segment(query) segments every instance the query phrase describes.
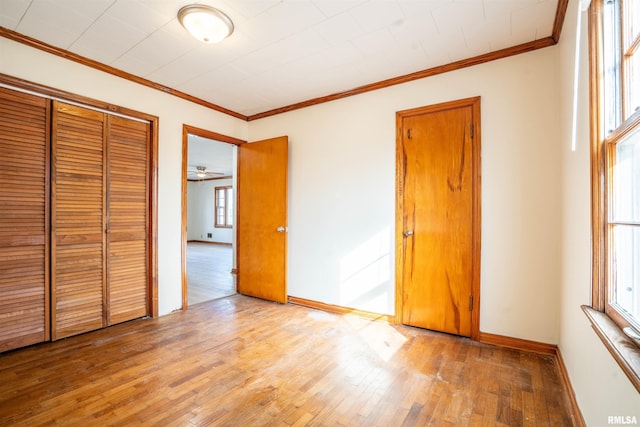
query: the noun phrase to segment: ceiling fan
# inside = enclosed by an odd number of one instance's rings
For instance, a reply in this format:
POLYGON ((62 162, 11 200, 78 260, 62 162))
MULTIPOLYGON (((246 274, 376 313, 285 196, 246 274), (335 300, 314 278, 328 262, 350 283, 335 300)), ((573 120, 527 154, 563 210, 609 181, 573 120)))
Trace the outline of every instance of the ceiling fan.
POLYGON ((207 171, 206 166, 196 166, 194 167, 189 167, 187 174, 188 179, 196 179, 201 180, 211 178, 218 176, 223 176, 224 174, 220 172, 207 171))

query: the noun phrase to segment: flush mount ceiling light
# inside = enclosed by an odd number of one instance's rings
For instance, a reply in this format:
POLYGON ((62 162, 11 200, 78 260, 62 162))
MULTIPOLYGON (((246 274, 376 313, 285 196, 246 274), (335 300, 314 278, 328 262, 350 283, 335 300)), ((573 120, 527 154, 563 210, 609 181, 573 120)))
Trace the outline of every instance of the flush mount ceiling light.
POLYGON ((234 27, 232 22, 227 15, 215 8, 205 5, 189 5, 181 8, 178 12, 178 18, 183 27, 195 38, 205 43, 215 43, 219 42, 230 35, 233 31, 234 27))

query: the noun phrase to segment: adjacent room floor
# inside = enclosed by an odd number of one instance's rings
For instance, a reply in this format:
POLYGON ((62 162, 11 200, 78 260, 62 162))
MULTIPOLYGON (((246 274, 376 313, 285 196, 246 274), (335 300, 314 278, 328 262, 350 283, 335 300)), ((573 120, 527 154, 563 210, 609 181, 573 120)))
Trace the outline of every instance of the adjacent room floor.
POLYGON ((189 306, 199 303, 235 294, 236 290, 232 273, 232 255, 233 249, 231 245, 216 244, 197 242, 189 242, 187 245, 187 264, 188 302, 189 306))
POLYGON ((238 295, 196 305, 188 310, 153 319, 138 320, 51 343, 45 343, 0 355, 0 425, 161 425, 282 426, 297 425, 390 426, 461 425, 505 426, 509 425, 568 426, 572 424, 554 357, 495 347, 436 332, 322 312, 290 304, 282 305, 238 295))

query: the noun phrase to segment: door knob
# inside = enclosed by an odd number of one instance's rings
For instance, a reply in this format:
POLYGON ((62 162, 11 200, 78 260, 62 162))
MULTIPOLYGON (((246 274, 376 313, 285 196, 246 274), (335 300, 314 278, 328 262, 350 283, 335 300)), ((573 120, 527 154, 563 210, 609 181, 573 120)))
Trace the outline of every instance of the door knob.
POLYGON ((287 231, 287 228, 283 226, 280 226, 275 230, 280 233, 285 233, 283 232, 287 231))
POLYGON ((408 230, 403 233, 404 236, 407 237, 413 236, 414 232, 413 230, 408 230))

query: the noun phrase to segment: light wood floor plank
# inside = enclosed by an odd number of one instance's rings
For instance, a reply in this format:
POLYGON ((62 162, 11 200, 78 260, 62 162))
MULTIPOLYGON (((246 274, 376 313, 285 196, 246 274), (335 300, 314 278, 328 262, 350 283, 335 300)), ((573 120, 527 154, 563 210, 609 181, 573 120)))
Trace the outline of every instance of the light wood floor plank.
POLYGON ((232 255, 233 247, 226 245, 197 242, 188 242, 187 247, 187 273, 188 305, 192 305, 207 301, 232 295, 236 293, 234 278, 231 273, 232 267, 232 255))
POLYGON ((141 319, 51 343, 40 344, 0 355, 0 425, 24 426, 65 425, 137 425, 178 426, 193 425, 252 426, 441 426, 456 425, 505 426, 509 425, 570 426, 571 421, 554 358, 549 356, 504 349, 426 330, 325 313, 295 305, 282 305, 236 295, 196 305, 187 310, 155 319, 141 319))

